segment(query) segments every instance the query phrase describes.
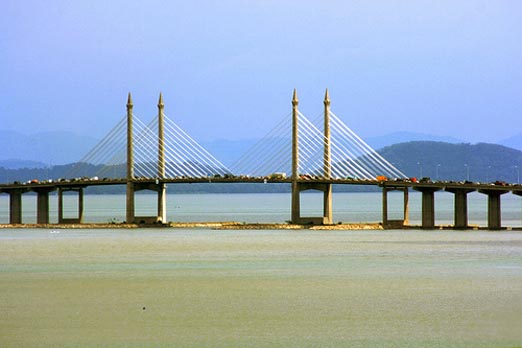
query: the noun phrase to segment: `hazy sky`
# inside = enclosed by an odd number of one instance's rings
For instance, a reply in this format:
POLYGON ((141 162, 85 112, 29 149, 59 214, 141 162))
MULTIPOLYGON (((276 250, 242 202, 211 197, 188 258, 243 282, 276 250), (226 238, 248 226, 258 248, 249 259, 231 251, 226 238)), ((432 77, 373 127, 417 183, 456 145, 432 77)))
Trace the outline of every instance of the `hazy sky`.
POLYGON ((102 137, 124 116, 127 92, 133 93, 136 115, 146 122, 156 115, 158 93, 163 91, 166 114, 198 140, 206 141, 219 138, 237 139, 262 136, 290 112, 292 89, 297 88, 302 112, 312 118, 321 113, 325 87, 329 87, 333 111, 364 138, 396 131, 410 131, 453 136, 470 142, 499 140, 521 132, 522 90, 522 1, 326 1, 129 1, 69 1, 34 1, 2 0, 0 6, 0 128, 28 133, 55 130, 65 130, 102 137))

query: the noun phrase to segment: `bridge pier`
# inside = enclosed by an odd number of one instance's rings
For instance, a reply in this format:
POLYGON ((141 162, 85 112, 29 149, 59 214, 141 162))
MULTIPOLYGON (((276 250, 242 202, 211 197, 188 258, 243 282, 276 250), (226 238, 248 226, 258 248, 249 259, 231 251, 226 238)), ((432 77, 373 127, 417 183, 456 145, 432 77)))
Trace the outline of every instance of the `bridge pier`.
POLYGON ((434 193, 440 190, 440 188, 434 187, 417 186, 412 188, 422 193, 422 229, 435 229, 435 204, 434 193))
MULTIPOLYGON (((333 224, 332 203, 332 184, 318 182, 314 183, 304 182, 299 180, 299 141, 298 118, 298 100, 296 91, 294 88, 292 102, 292 191, 291 222, 295 224, 333 224), (323 192, 323 212, 322 217, 301 217, 300 212, 300 193, 307 190, 317 190, 323 192)), ((331 175, 331 159, 329 115, 330 113, 330 102, 328 90, 326 90, 324 102, 324 137, 325 141, 324 145, 323 170, 324 179, 330 179, 331 175)))
POLYGON ((134 149, 133 142, 133 104, 131 94, 129 91, 128 98, 126 107, 127 113, 127 160, 126 175, 127 179, 126 190, 126 223, 133 223, 135 220, 135 200, 134 185, 133 181, 134 177, 134 158, 133 153, 134 149))
POLYGON ((9 191, 9 207, 10 211, 9 214, 9 224, 22 224, 22 196, 23 190, 16 189, 9 191))
POLYGON ((403 227, 409 223, 409 194, 408 187, 400 187, 402 188, 394 187, 383 187, 382 194, 382 210, 383 228, 399 228, 403 227), (395 190, 403 191, 403 220, 388 220, 388 192, 395 190))
POLYGON ((461 188, 445 188, 445 191, 450 192, 454 194, 454 224, 453 229, 465 229, 469 228, 468 223, 468 213, 467 198, 467 194, 475 191, 475 189, 461 188))
POLYGON ((144 223, 148 224, 155 223, 167 223, 166 208, 166 184, 159 181, 165 178, 165 151, 164 128, 164 106, 162 94, 160 93, 158 104, 158 178, 155 183, 142 183, 135 181, 134 174, 134 158, 133 154, 134 150, 133 141, 133 105, 131 95, 129 92, 127 104, 127 175, 126 198, 126 223, 144 223), (135 192, 141 190, 149 190, 157 192, 157 212, 156 216, 135 216, 135 192))
POLYGON ((293 183, 292 188, 292 223, 299 224, 333 224, 332 209, 332 185, 328 183, 316 183, 296 182, 295 188, 293 183), (323 217, 300 217, 300 193, 307 190, 315 190, 323 192, 323 217))
POLYGON ((504 190, 486 189, 480 189, 479 192, 488 195, 488 230, 501 230, 501 195, 508 192, 504 190))
MULTIPOLYGON (((134 202, 135 204, 135 192, 144 190, 148 190, 157 192, 157 216, 133 216, 133 220, 127 220, 127 223, 142 223, 146 224, 161 223, 167 223, 166 208, 166 195, 167 197, 166 188, 166 184, 158 181, 156 179, 156 183, 144 183, 134 182, 128 183, 128 188, 131 183, 132 199, 132 211, 135 212, 134 202)), ((127 196, 127 202, 129 202, 129 196, 127 196)))
POLYGON ((129 223, 134 223, 135 219, 135 200, 134 183, 130 181, 128 181, 126 185, 126 222, 129 223))
POLYGON ((58 188, 58 224, 82 224, 84 216, 84 192, 83 187, 74 187, 69 188, 58 188), (78 214, 76 218, 65 218, 63 208, 63 193, 69 191, 78 192, 78 214))
POLYGON ((50 221, 49 216, 49 193, 55 189, 53 188, 39 188, 35 190, 37 193, 37 224, 49 224, 50 221))
POLYGON ((166 206, 166 199, 167 195, 166 190, 166 184, 162 183, 163 184, 159 184, 157 194, 157 222, 162 223, 166 223, 167 221, 166 206))

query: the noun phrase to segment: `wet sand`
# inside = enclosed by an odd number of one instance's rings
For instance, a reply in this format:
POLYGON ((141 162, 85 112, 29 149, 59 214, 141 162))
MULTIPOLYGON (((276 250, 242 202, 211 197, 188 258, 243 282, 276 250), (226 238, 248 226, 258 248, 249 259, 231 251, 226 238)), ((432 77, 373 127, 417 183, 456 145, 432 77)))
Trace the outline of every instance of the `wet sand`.
POLYGON ((0 346, 5 347, 368 347, 521 347, 522 342, 522 234, 518 232, 390 231, 249 231, 158 229, 83 230, 5 229, 0 231, 0 346))

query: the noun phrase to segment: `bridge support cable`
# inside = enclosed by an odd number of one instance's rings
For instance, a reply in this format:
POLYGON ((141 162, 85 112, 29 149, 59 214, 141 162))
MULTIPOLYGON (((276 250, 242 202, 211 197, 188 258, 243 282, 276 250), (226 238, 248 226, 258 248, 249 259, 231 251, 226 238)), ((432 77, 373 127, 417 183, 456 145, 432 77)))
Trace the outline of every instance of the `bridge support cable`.
POLYGON ((345 134, 349 135, 350 138, 354 139, 354 143, 377 162, 377 163, 388 171, 390 177, 406 178, 406 175, 399 170, 390 163, 376 151, 372 148, 362 139, 354 132, 348 127, 332 112, 330 112, 332 119, 338 126, 341 131, 345 134))
POLYGON ((300 119, 299 150, 305 161, 300 161, 299 172, 303 174, 307 174, 322 177, 324 176, 324 146, 325 142, 323 141, 324 137, 320 131, 302 114, 299 112, 300 119))
POLYGON ((230 171, 218 160, 213 156, 202 146, 198 143, 176 124, 170 120, 166 115, 165 118, 165 130, 170 137, 166 137, 165 143, 169 144, 172 140, 173 144, 178 144, 180 152, 187 160, 197 164, 199 168, 200 176, 207 176, 213 174, 225 175, 230 174, 230 171))
MULTIPOLYGON (((257 157, 258 163, 252 169, 238 170, 239 173, 254 176, 268 176, 274 173, 288 173, 290 169, 290 164, 287 158, 291 151, 291 144, 289 140, 285 139, 274 139, 274 143, 273 146, 267 146, 268 153, 260 153, 260 157, 257 157)), ((244 168, 248 168, 245 165, 244 168)))
POLYGON ((320 169, 324 165, 323 143, 321 140, 322 135, 308 121, 301 113, 298 114, 301 116, 300 121, 299 147, 300 153, 306 156, 307 162, 303 162, 300 168, 300 173, 315 174, 319 174, 315 171, 320 169))
POLYGON ((290 123, 288 115, 285 115, 285 117, 261 139, 257 142, 249 149, 235 162, 230 166, 234 173, 253 176, 266 176, 275 173, 288 173, 291 168, 291 164, 289 160, 291 152, 291 143, 289 135, 290 123))
POLYGON ((280 158, 279 154, 284 151, 285 144, 289 145, 288 139, 285 139, 281 130, 286 127, 286 120, 281 120, 270 132, 251 147, 237 160, 231 165, 231 169, 235 174, 254 176, 267 174, 265 167, 266 168, 272 168, 275 161, 279 162, 280 158))
MULTIPOLYGON (((167 137, 162 143, 164 147, 166 156, 165 167, 166 176, 173 178, 182 176, 189 177, 202 177, 207 175, 207 173, 201 169, 199 164, 194 161, 186 158, 188 157, 179 151, 180 145, 172 142, 170 138, 167 137)), ((158 126, 155 121, 154 125, 150 128, 158 126)), ((171 131, 167 129, 167 136, 171 131)))
POLYGON ((257 176, 267 176, 276 173, 288 173, 290 169, 290 162, 288 161, 288 157, 291 152, 291 142, 287 139, 274 139, 270 142, 264 141, 267 152, 263 153, 259 152, 259 156, 253 156, 246 160, 246 162, 250 162, 254 166, 247 167, 246 163, 241 165, 240 169, 235 169, 235 172, 242 175, 257 176))
MULTIPOLYGON (((157 165, 157 153, 159 138, 153 129, 157 129, 157 119, 148 125, 143 124, 140 120, 138 123, 142 129, 135 138, 136 166, 136 174, 143 177, 154 178, 158 176, 157 165)), ((195 177, 204 176, 206 173, 197 167, 192 161, 186 160, 186 156, 181 155, 175 149, 175 145, 168 141, 164 141, 166 155, 169 160, 166 164, 165 171, 167 176, 174 177, 180 176, 195 177), (175 166, 172 164, 174 159, 175 166)))
MULTIPOLYGON (((173 178, 180 176, 197 176, 190 174, 197 170, 188 162, 184 161, 183 157, 178 154, 176 150, 171 146, 170 142, 162 141, 158 139, 158 144, 160 141, 164 149, 164 155, 166 155, 166 158, 170 159, 171 162, 165 161, 165 176, 173 178), (172 163, 176 163, 176 168, 173 168, 172 163)), ((158 125, 158 121, 156 120, 149 124, 149 129, 155 129, 158 125)))
MULTIPOLYGON (((348 155, 346 149, 341 149, 336 143, 332 143, 330 139, 330 153, 323 158, 330 163, 330 177, 336 178, 355 177, 366 177, 372 175, 366 171, 366 170, 356 163, 350 165, 345 159, 348 158, 349 162, 353 162, 349 159, 355 157, 348 150, 348 155), (338 158, 341 160, 336 160, 338 158)), ((310 125, 308 126, 314 128, 318 138, 322 138, 322 146, 326 145, 328 140, 313 123, 303 116, 302 119, 310 125)), ((320 168, 322 172, 324 168, 320 168)))
POLYGON ((401 171, 396 168, 371 147, 340 120, 337 116, 332 113, 334 119, 341 127, 345 133, 347 132, 352 135, 353 138, 357 140, 356 143, 357 145, 368 153, 368 155, 377 161, 377 163, 389 171, 391 177, 396 176, 394 177, 401 178, 407 178, 401 171))
POLYGON ((333 161, 332 167, 336 167, 344 163, 351 163, 349 174, 345 176, 363 179, 375 179, 377 175, 382 175, 383 169, 377 165, 368 157, 366 153, 362 152, 342 135, 338 136, 335 125, 335 121, 333 120, 331 129, 332 131, 331 137, 332 147, 338 151, 334 151, 335 157, 333 161))
MULTIPOLYGON (((341 144, 335 141, 335 137, 331 135, 330 144, 331 151, 330 158, 332 177, 337 178, 353 177, 358 178, 371 178, 372 174, 363 166, 353 159, 358 157, 341 144)), ((322 146, 326 145, 327 140, 317 127, 302 114, 302 120, 307 123, 310 128, 314 127, 317 138, 322 140, 322 146)))
MULTIPOLYGON (((365 166, 367 170, 371 172, 370 176, 373 176, 373 180, 378 175, 385 175, 390 176, 389 169, 382 165, 378 160, 372 153, 361 147, 358 143, 354 141, 352 137, 341 128, 341 133, 346 133, 339 136, 340 140, 345 148, 349 149, 357 154, 354 158, 359 162, 365 166)), ((338 120, 332 119, 333 128, 337 130, 339 125, 338 120)))
MULTIPOLYGON (((353 131, 347 131, 345 125, 336 117, 332 118, 330 149, 331 147, 331 152, 330 156, 332 176, 337 178, 342 177, 353 177, 363 179, 374 179, 379 175, 386 175, 392 177, 404 177, 403 174, 385 160, 374 150, 361 139, 359 137, 355 137, 353 131)), ((300 115, 304 122, 312 123, 302 115, 300 115)), ((315 127, 315 133, 320 134, 318 127, 315 127)), ((328 140, 323 137, 325 145, 328 140)), ((319 119, 314 123, 319 124, 319 119)), ((327 155, 324 159, 328 159, 327 155)))
POLYGON ((291 142, 287 139, 273 139, 273 147, 267 142, 267 149, 268 153, 261 153, 257 159, 259 163, 256 166, 249 170, 240 170, 239 172, 243 174, 246 173, 253 176, 268 176, 277 173, 289 173, 291 167, 288 158, 291 152, 291 142))
POLYGON ((137 128, 141 128, 140 130, 135 132, 135 135, 133 139, 134 159, 134 177, 138 178, 141 177, 149 177, 150 173, 152 170, 151 166, 147 165, 147 162, 150 162, 151 158, 151 154, 148 148, 150 145, 149 140, 150 133, 147 128, 142 122, 137 119, 134 119, 134 123, 137 128))
POLYGON ((156 166, 157 154, 157 146, 158 138, 154 131, 151 129, 140 120, 136 120, 136 125, 141 127, 133 141, 134 143, 134 149, 135 157, 134 161, 135 171, 135 177, 144 177, 148 178, 155 177, 157 170, 156 166))
MULTIPOLYGON (((364 178, 371 177, 371 174, 364 168, 356 162, 351 166, 350 170, 346 171, 348 169, 345 164, 347 159, 356 157, 346 149, 341 149, 336 142, 330 141, 331 154, 326 159, 330 160, 331 166, 331 177, 338 178, 343 178, 349 175, 345 175, 352 172, 356 173, 355 177, 360 177, 364 178), (345 168, 343 173, 340 168, 345 168), (334 173, 340 173, 337 175, 334 173)), ((322 150, 325 146, 327 141, 326 137, 322 133, 312 122, 307 119, 304 115, 300 114, 302 122, 308 126, 306 127, 313 129, 314 138, 321 146, 318 150, 322 150)), ((323 173, 324 165, 324 157, 322 157, 315 170, 314 174, 323 173)), ((321 156, 325 154, 317 154, 321 156)), ((317 175, 321 177, 321 174, 317 175)))
MULTIPOLYGON (((165 153, 170 162, 166 161, 165 172, 168 177, 174 177, 182 175, 189 176, 198 176, 202 173, 198 173, 196 168, 190 166, 190 162, 186 162, 182 156, 179 156, 177 152, 171 147, 170 143, 164 141, 163 144, 165 147, 165 153), (168 164, 172 164, 172 160, 174 160, 177 167, 177 171, 175 171, 168 164), (198 175, 195 175, 196 172, 198 175)), ((157 164, 155 163, 157 156, 157 145, 159 140, 156 134, 152 130, 151 132, 152 136, 148 137, 149 157, 151 158, 150 163, 152 164, 149 169, 150 173, 148 175, 149 178, 157 177, 157 164), (154 142, 151 138, 155 139, 154 142)), ((157 121, 153 121, 152 123, 146 127, 151 130, 157 128, 157 121)))
POLYGON ((104 163, 104 159, 106 159, 108 153, 113 154, 108 150, 112 147, 125 144, 119 139, 123 139, 122 131, 125 126, 125 118, 122 118, 118 124, 81 159, 79 163, 89 163, 93 164, 100 163, 104 163))
POLYGON ((332 119, 332 127, 334 135, 332 137, 337 146, 350 155, 347 159, 358 166, 364 168, 365 173, 361 178, 370 179, 375 179, 377 175, 383 175, 387 174, 385 169, 384 171, 374 160, 373 162, 366 152, 362 151, 348 139, 342 136, 338 137, 335 131, 336 130, 336 121, 332 119))
MULTIPOLYGON (((243 154, 241 155, 240 159, 237 160, 231 165, 232 169, 239 168, 251 168, 252 162, 259 162, 259 154, 266 154, 267 147, 266 144, 267 140, 273 141, 271 140, 278 141, 270 148, 280 148, 281 142, 284 141, 289 141, 285 137, 284 133, 288 126, 288 114, 275 126, 270 130, 268 134, 258 141, 243 154)), ((234 170, 238 174, 246 174, 240 171, 234 170)))
POLYGON ((102 165, 105 167, 107 160, 111 158, 114 154, 115 149, 125 146, 125 132, 126 118, 124 117, 118 122, 116 126, 107 133, 79 162, 75 163, 71 169, 64 175, 68 178, 73 178, 79 176, 88 176, 95 175, 100 171, 94 172, 92 171, 92 167, 96 167, 102 165))

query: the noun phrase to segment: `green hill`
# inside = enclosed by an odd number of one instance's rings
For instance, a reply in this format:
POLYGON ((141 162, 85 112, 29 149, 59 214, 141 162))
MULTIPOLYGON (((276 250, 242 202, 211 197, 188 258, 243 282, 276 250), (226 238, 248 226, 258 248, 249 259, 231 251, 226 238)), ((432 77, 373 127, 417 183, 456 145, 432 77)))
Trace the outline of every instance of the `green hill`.
POLYGON ((483 143, 473 144, 452 144, 443 142, 421 141, 414 141, 387 146, 378 152, 409 177, 429 177, 435 180, 448 180, 461 181, 466 180, 484 182, 490 182, 498 180, 514 183, 519 181, 519 173, 522 166, 522 151, 517 150, 500 145, 483 143))

